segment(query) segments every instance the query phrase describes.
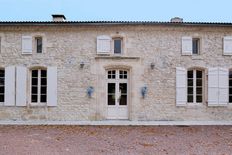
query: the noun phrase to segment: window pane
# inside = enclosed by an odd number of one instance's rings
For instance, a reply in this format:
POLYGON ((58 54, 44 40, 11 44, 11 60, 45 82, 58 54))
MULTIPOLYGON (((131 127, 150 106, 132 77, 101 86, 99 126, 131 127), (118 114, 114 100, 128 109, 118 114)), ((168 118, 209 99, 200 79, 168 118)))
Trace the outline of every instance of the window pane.
POLYGON ((229 94, 232 95, 232 88, 229 88, 229 94))
POLYGON ((36 78, 32 78, 32 85, 37 85, 38 83, 38 79, 36 78))
POLYGON ((196 86, 202 86, 202 79, 197 79, 196 86))
POLYGON ((196 88, 196 94, 198 95, 202 95, 202 88, 196 88))
POLYGON ((115 92, 115 83, 108 83, 108 94, 114 94, 115 92))
POLYGON ((37 53, 42 53, 42 38, 41 37, 37 37, 36 39, 36 43, 37 53))
POLYGON ((127 105, 127 95, 121 95, 120 101, 119 105, 127 105))
POLYGON ((232 71, 229 71, 229 78, 232 78, 232 71))
POLYGON ((0 77, 4 77, 5 75, 5 71, 4 70, 0 70, 0 77))
POLYGON ((31 98, 31 102, 37 102, 37 95, 32 95, 31 98))
POLYGON ((188 87, 188 94, 193 94, 193 87, 188 87))
POLYGON ((47 71, 45 70, 41 70, 41 77, 45 77, 46 79, 47 75, 47 71))
POLYGON ((46 95, 41 95, 41 102, 43 103, 47 102, 47 98, 46 95))
POLYGON ((41 87, 41 94, 46 94, 47 90, 47 87, 41 87))
POLYGON ((196 98, 196 102, 199 103, 203 102, 202 101, 202 96, 198 96, 197 94, 196 98))
POLYGON ((116 53, 120 54, 121 52, 121 40, 120 39, 116 39, 115 41, 114 39, 114 53, 116 53))
POLYGON ((0 95, 0 102, 4 102, 4 95, 0 95))
POLYGON ((115 105, 115 95, 108 95, 108 105, 115 105))
POLYGON ((38 88, 36 86, 32 86, 32 94, 38 94, 38 88))
POLYGON ((4 84, 5 79, 4 78, 0 78, 0 85, 3 86, 4 84))
POLYGON ((202 78, 202 71, 196 71, 196 77, 198 78, 202 78))
POLYGON ((32 77, 38 77, 38 70, 32 70, 32 77))
POLYGON ((229 80, 229 86, 232 86, 232 80, 229 80))
POLYGON ((188 79, 188 86, 193 86, 193 79, 188 79))
POLYGON ((188 71, 188 78, 193 78, 193 71, 188 71))
POLYGON ((229 96, 229 102, 232 103, 232 96, 229 96))
POLYGON ((0 86, 0 94, 4 94, 4 86, 0 86))
POLYGON ((41 85, 47 85, 47 79, 45 78, 41 78, 41 85))
POLYGON ((193 96, 192 95, 188 95, 188 99, 187 99, 189 103, 193 103, 193 96))
POLYGON ((123 95, 127 94, 127 83, 121 83, 120 82, 119 87, 121 94, 125 94, 123 95))
POLYGON ((193 54, 198 54, 199 52, 199 39, 193 39, 193 43, 192 46, 193 50, 193 54))

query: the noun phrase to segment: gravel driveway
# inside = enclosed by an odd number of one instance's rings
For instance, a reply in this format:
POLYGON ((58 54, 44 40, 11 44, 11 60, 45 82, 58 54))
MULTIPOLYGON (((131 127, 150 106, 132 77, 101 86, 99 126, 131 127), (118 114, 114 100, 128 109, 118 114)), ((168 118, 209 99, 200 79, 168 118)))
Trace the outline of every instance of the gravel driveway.
POLYGON ((25 155, 30 154, 47 155, 72 154, 79 155, 91 154, 89 155, 108 154, 113 155, 115 154, 120 155, 129 154, 134 155, 139 154, 143 154, 147 155, 152 154, 176 154, 181 155, 192 154, 208 154, 213 155, 232 154, 232 126, 193 126, 189 127, 185 126, 151 126, 147 127, 141 126, 0 126, 0 155, 25 155))

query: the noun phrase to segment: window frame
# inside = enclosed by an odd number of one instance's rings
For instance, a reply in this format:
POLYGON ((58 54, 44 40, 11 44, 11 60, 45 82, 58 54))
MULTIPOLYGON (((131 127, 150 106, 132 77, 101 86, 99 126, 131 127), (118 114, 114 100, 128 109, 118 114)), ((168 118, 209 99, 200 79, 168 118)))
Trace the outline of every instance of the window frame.
POLYGON ((202 69, 196 68, 192 68, 187 70, 187 76, 186 74, 187 78, 187 104, 190 104, 199 105, 203 104, 205 100, 204 96, 205 92, 205 71, 202 69), (202 75, 201 79, 202 81, 202 87, 201 85, 202 91, 201 95, 202 97, 202 102, 197 102, 197 95, 200 95, 198 94, 197 93, 197 71, 201 71, 202 75), (188 73, 189 71, 193 71, 193 87, 192 85, 193 89, 193 102, 189 102, 188 99, 189 94, 188 91, 189 86, 188 84, 189 76, 188 78, 188 73))
POLYGON ((113 43, 112 47, 112 51, 114 55, 122 55, 123 53, 124 46, 122 45, 124 45, 123 40, 124 40, 123 37, 113 37, 112 40, 112 45, 113 43), (121 48, 120 51, 121 49, 120 53, 115 53, 115 40, 120 40, 121 42, 121 48))
POLYGON ((35 43, 35 53, 40 54, 44 53, 43 52, 43 37, 41 36, 36 36, 34 37, 35 43), (41 39, 41 52, 38 52, 38 39, 41 39))
POLYGON ((197 37, 193 37, 192 40, 192 55, 200 55, 201 49, 201 39, 197 37), (194 53, 194 41, 197 41, 197 47, 196 50, 197 48, 197 53, 194 53))
POLYGON ((30 105, 35 106, 46 106, 47 104, 48 98, 47 100, 48 96, 48 85, 47 81, 48 83, 47 74, 47 68, 32 68, 30 71, 30 95, 29 93, 30 97, 29 95, 30 103, 30 105), (37 102, 32 102, 32 71, 33 71, 36 70, 38 71, 37 84, 37 102), (44 70, 46 71, 46 102, 41 102, 41 71, 44 70))
MULTIPOLYGON (((0 68, 1 71, 4 71, 4 75, 3 80, 4 78, 3 89, 3 102, 0 102, 0 105, 3 105, 5 101, 5 69, 4 68, 0 68)), ((0 78, 2 78, 1 76, 0 78)))

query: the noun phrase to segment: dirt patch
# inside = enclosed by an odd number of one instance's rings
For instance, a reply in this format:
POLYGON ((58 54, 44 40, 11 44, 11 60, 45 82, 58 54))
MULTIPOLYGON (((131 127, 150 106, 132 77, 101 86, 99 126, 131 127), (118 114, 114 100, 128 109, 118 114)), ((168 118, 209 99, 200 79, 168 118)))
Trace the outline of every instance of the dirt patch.
POLYGON ((215 154, 219 155, 224 154, 231 154, 232 150, 232 126, 191 126, 187 127, 173 126, 150 126, 146 127, 142 126, 141 127, 137 126, 0 126, 0 155, 10 155, 41 154, 46 155, 55 154, 79 154, 83 155, 88 154, 120 154, 131 154, 135 155, 146 154, 146 155, 153 154, 215 154))

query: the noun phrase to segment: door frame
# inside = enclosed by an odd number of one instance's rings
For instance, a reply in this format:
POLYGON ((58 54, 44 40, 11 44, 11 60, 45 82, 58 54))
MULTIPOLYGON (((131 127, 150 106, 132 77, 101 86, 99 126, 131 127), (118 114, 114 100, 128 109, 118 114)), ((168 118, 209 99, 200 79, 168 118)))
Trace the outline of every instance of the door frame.
MULTIPOLYGON (((107 108, 106 109, 106 119, 123 120, 128 120, 130 116, 130 105, 131 97, 130 92, 131 88, 130 79, 130 70, 125 68, 109 68, 105 70, 106 84, 105 82, 106 88, 105 93, 106 95, 105 104, 107 108), (108 102, 108 83, 115 83, 115 96, 119 97, 118 96, 118 92, 117 92, 120 83, 127 83, 127 106, 126 104, 127 112, 127 117, 109 117, 108 110, 109 107, 108 102), (127 79, 119 79, 119 72, 120 70, 125 71, 127 71, 127 79), (116 76, 115 79, 108 79, 108 71, 112 71, 114 70, 116 71, 115 76, 116 76)), ((116 102, 117 98, 115 101, 115 104, 114 106, 118 106, 116 107, 119 108, 121 107, 118 105, 116 105, 117 101, 116 102)))

